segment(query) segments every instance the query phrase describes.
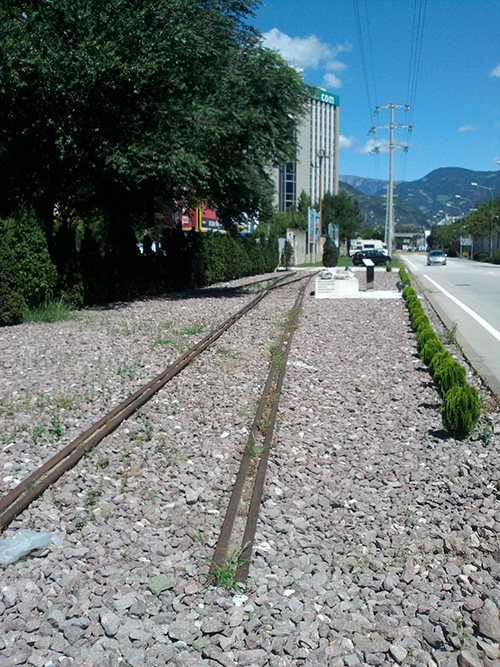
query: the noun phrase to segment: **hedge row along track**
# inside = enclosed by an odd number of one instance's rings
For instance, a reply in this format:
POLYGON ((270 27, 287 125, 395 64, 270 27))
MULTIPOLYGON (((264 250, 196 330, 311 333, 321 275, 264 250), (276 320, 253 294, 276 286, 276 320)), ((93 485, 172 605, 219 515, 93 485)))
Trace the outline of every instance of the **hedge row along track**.
POLYGON ((15 518, 35 500, 40 497, 45 490, 67 471, 74 467, 83 456, 105 438, 118 428, 121 423, 146 403, 167 383, 193 361, 244 315, 252 309, 273 290, 304 279, 311 274, 298 277, 292 273, 288 273, 261 291, 245 306, 235 313, 179 358, 158 376, 142 387, 65 447, 13 489, 0 499, 0 532, 4 530, 15 518))
POLYGON ((249 570, 270 449, 272 444, 278 409, 279 399, 285 375, 286 365, 294 331, 297 325, 307 283, 300 289, 293 308, 289 313, 278 345, 272 351, 269 372, 244 451, 214 555, 210 573, 210 580, 217 584, 218 573, 223 571, 226 563, 230 562, 235 568, 235 582, 246 582, 249 570))

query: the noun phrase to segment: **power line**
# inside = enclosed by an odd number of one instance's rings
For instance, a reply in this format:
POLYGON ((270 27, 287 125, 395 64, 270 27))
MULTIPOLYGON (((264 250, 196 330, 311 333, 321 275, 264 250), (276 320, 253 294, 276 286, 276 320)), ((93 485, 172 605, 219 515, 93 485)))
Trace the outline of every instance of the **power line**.
POLYGON ((368 104, 370 119, 373 125, 373 113, 372 111, 373 107, 371 102, 370 89, 368 79, 364 46, 363 34, 358 3, 358 0, 353 0, 354 11, 359 45, 360 49, 362 65, 363 75, 368 104))

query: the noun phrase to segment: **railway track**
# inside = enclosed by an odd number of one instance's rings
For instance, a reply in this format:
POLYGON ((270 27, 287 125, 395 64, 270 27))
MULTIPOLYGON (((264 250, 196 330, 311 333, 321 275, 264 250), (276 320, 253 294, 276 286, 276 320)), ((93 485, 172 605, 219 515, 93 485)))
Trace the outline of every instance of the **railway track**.
POLYGON ((307 284, 299 290, 293 309, 289 313, 278 345, 273 349, 268 376, 246 444, 215 552, 210 576, 216 581, 218 573, 229 559, 233 560, 236 553, 235 572, 235 580, 240 583, 247 579, 249 570, 268 461, 275 428, 281 390, 285 374, 288 356, 307 284))
MULTIPOLYGON (((305 276, 297 276, 293 274, 287 274, 261 291, 243 307, 206 336, 161 373, 130 396, 56 454, 0 499, 0 531, 4 530, 8 525, 48 488, 67 471, 74 467, 83 456, 119 427, 121 423, 149 401, 153 396, 173 378, 189 365, 243 316, 258 305, 272 290, 304 280, 305 276)), ((263 407, 263 415, 267 408, 263 407)))

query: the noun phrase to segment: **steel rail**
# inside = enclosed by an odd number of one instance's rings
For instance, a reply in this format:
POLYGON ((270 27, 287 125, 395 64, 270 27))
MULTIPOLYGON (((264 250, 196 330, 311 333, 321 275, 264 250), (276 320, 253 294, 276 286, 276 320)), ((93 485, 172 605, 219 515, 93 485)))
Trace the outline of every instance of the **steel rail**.
MULTIPOLYGON (((215 550, 210 570, 211 580, 216 580, 217 571, 223 567, 228 557, 230 544, 233 540, 236 519, 239 513, 247 514, 241 546, 237 551, 238 559, 235 581, 242 582, 247 579, 250 565, 268 462, 277 416, 280 395, 286 371, 286 365, 293 337, 293 327, 285 327, 277 347, 277 353, 281 361, 279 370, 271 359, 269 371, 241 460, 215 550), (244 509, 243 491, 249 478, 250 465, 254 457, 254 448, 261 430, 260 424, 266 409, 269 414, 256 473, 253 483, 252 492, 248 507, 244 509)), ((301 308, 307 284, 299 291, 293 309, 297 313, 301 308)))
POLYGON ((144 385, 70 443, 63 448, 13 489, 0 498, 0 532, 4 530, 11 522, 65 472, 74 467, 83 456, 107 436, 117 429, 121 423, 147 402, 168 382, 178 374, 221 336, 237 321, 251 310, 273 290, 304 279, 307 275, 287 282, 288 274, 272 285, 266 288, 191 348, 151 381, 144 385))

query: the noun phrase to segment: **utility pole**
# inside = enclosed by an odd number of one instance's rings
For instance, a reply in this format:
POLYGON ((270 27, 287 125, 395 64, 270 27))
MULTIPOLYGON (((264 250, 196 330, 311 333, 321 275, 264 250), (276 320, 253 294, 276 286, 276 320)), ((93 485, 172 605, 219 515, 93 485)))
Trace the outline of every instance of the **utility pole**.
MULTIPOLYGON (((322 167, 323 159, 329 157, 324 149, 318 149, 317 154, 318 159, 319 157, 319 215, 320 235, 321 239, 322 229, 322 179, 323 181, 322 167)), ((317 245, 317 241, 316 236, 314 241, 315 253, 315 263, 317 260, 317 256, 318 252, 317 245)))
MULTIPOLYGON (((393 152, 395 148, 403 148, 406 152, 409 146, 403 145, 398 145, 394 143, 394 128, 406 128, 411 132, 414 127, 407 125, 394 123, 394 108, 402 108, 408 113, 410 106, 391 103, 386 105, 376 107, 374 113, 378 114, 382 108, 390 108, 390 121, 389 125, 384 125, 372 127, 369 134, 374 134, 379 129, 390 129, 390 138, 388 146, 384 146, 384 148, 389 148, 390 159, 389 164, 389 181, 387 201, 387 247, 388 253, 391 257, 393 253, 394 223, 393 204, 393 152)), ((378 153, 383 146, 374 148, 372 153, 378 153)))

